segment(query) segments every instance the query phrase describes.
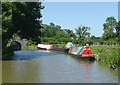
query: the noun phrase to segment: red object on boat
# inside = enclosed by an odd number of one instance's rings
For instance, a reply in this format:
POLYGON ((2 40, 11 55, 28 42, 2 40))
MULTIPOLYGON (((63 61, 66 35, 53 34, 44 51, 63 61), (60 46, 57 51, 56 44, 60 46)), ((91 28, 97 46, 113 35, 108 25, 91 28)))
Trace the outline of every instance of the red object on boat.
POLYGON ((47 49, 48 52, 50 49, 47 49))
POLYGON ((72 47, 70 47, 69 52, 73 51, 72 50, 72 47))
POLYGON ((82 54, 89 54, 93 56, 93 54, 91 50, 88 46, 86 46, 82 54))
POLYGON ((58 45, 53 45, 52 49, 53 48, 58 48, 58 45))

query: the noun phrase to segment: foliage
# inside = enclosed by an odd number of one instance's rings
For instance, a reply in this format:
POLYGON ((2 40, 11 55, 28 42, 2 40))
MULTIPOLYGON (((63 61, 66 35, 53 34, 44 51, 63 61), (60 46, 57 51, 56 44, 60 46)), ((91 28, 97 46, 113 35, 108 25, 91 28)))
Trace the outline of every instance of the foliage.
POLYGON ((70 41, 72 40, 69 38, 61 37, 57 38, 59 37, 52 37, 54 38, 50 37, 41 37, 41 43, 45 43, 54 44, 66 43, 70 41))
POLYGON ((44 24, 42 25, 43 27, 42 32, 42 36, 40 38, 42 43, 47 43, 54 44, 61 43, 65 42, 66 43, 73 40, 71 40, 71 36, 69 36, 64 30, 63 31, 59 25, 55 25, 54 23, 50 23, 49 25, 44 24))
POLYGON ((106 41, 107 40, 110 38, 114 38, 115 37, 115 33, 114 32, 117 25, 117 22, 115 18, 113 17, 107 17, 106 21, 107 22, 103 24, 103 28, 104 32, 103 37, 106 41))
MULTIPOLYGON (((2 38, 4 42, 5 40, 7 40, 12 37, 12 33, 10 32, 9 31, 12 30, 12 7, 14 6, 12 4, 11 2, 4 2, 2 3, 2 36, 3 38, 2 38), (7 30, 10 29, 9 31, 7 30)), ((3 44, 5 44, 3 43, 3 44)))
POLYGON ((104 62, 109 65, 111 69, 115 69, 118 68, 118 59, 119 61, 118 54, 118 48, 109 48, 104 51, 100 53, 99 57, 100 61, 104 62))
POLYGON ((103 51, 103 49, 104 49, 108 46, 104 46, 101 45, 97 46, 90 46, 91 51, 92 49, 93 54, 98 54, 98 53, 103 51))
POLYGON ((120 20, 117 24, 116 29, 115 27, 116 31, 116 37, 120 38, 120 20))
POLYGON ((66 45, 61 45, 61 44, 57 46, 60 48, 64 48, 65 46, 66 45))
POLYGON ((114 45, 119 42, 117 41, 119 40, 118 37, 114 37, 116 38, 111 38, 107 40, 101 40, 100 43, 101 45, 106 44, 113 45, 114 43, 114 45))
POLYGON ((26 44, 27 47, 32 45, 36 45, 36 42, 31 41, 33 40, 28 40, 26 44))
POLYGON ((17 29, 16 30, 16 33, 20 35, 20 37, 24 38, 23 37, 27 39, 36 38, 36 35, 37 37, 40 33, 40 31, 39 31, 41 27, 40 24, 40 20, 39 20, 41 17, 40 10, 42 9, 41 4, 42 3, 34 2, 31 3, 27 2, 23 2, 19 3, 13 3, 13 5, 15 8, 13 10, 13 28, 17 29))
POLYGON ((93 43, 94 42, 89 40, 84 43, 87 44, 92 45, 93 43))
POLYGON ((40 22, 40 18, 42 17, 40 13, 40 10, 44 8, 41 5, 41 3, 35 2, 30 2, 32 3, 26 2, 3 2, 2 5, 2 13, 3 11, 2 18, 2 26, 3 42, 3 46, 5 46, 6 42, 11 38, 15 36, 13 35, 17 35, 16 34, 20 36, 18 37, 29 39, 35 39, 36 37, 36 36, 40 35, 40 31, 41 27, 40 22))
POLYGON ((67 34, 68 35, 71 37, 73 37, 75 40, 76 38, 75 32, 74 34, 73 31, 69 29, 64 29, 64 30, 67 34))
POLYGON ((61 28, 61 27, 57 25, 56 24, 56 27, 54 23, 50 23, 50 25, 43 24, 42 26, 43 26, 42 32, 42 36, 47 37, 51 37, 56 36, 58 30, 59 32, 61 28))
POLYGON ((79 38, 83 38, 87 36, 89 37, 90 33, 88 32, 90 29, 90 27, 77 27, 79 28, 74 30, 76 30, 76 34, 77 34, 79 38))
POLYGON ((74 44, 78 44, 78 40, 75 39, 71 42, 74 44))
MULTIPOLYGON (((102 46, 98 45, 100 46, 90 46, 91 51, 92 49, 93 54, 98 54, 99 56, 99 61, 105 63, 109 65, 110 69, 117 69, 118 68, 119 54, 118 55, 119 51, 118 53, 118 47, 113 46, 115 47, 111 46, 107 47, 108 46, 102 46)), ((95 57, 96 57, 96 56, 95 55, 95 57)))
POLYGON ((71 37, 65 33, 61 28, 59 25, 55 25, 54 23, 50 23, 50 25, 43 24, 42 27, 43 25, 42 33, 42 37, 50 37, 54 38, 53 37, 57 38, 64 37, 66 38, 71 37))
POLYGON ((33 44, 30 46, 25 46, 24 49, 27 50, 38 50, 37 47, 38 46, 33 44))

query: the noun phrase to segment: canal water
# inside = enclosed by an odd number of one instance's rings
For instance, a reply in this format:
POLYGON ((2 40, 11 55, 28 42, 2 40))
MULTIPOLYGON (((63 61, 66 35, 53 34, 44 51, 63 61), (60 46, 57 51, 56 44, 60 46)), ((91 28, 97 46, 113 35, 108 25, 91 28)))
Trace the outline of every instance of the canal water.
POLYGON ((71 56, 66 54, 57 53, 53 52, 49 52, 41 50, 36 50, 38 51, 14 51, 15 55, 9 58, 11 59, 7 60, 3 60, 2 63, 2 82, 5 83, 118 83, 118 71, 114 70, 114 71, 109 69, 105 64, 101 64, 95 61, 84 61, 71 56))

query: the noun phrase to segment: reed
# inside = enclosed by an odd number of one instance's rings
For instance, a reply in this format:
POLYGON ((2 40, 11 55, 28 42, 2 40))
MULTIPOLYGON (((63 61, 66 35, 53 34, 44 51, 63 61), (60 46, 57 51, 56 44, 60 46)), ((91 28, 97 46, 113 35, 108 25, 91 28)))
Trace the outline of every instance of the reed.
POLYGON ((95 54, 99 56, 95 56, 96 58, 99 57, 98 61, 101 62, 105 63, 105 64, 109 65, 110 69, 118 69, 119 65, 118 67, 118 63, 120 58, 118 52, 119 54, 118 49, 120 49, 116 46, 90 46, 91 49, 94 55, 95 54))

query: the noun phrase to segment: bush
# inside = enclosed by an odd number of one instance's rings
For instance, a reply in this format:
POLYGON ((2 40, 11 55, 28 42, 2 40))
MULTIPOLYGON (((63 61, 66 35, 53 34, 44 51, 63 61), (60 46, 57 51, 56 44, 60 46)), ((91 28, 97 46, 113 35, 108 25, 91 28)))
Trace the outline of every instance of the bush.
POLYGON ((78 42, 75 38, 72 42, 74 44, 78 44, 78 42))
MULTIPOLYGON (((118 69, 118 64, 119 58, 118 54, 119 56, 118 52, 118 48, 114 48, 110 47, 107 48, 107 46, 90 46, 91 51, 92 49, 93 54, 99 54, 99 61, 105 63, 109 65, 110 69, 118 69)), ((95 57, 96 57, 96 56, 95 55, 95 57)))
POLYGON ((26 44, 26 46, 29 46, 33 44, 33 41, 32 40, 28 40, 26 44))
POLYGON ((118 48, 110 48, 108 49, 107 49, 100 53, 99 57, 101 61, 106 63, 107 64, 108 64, 111 69, 115 69, 118 68, 118 62, 119 58, 118 57, 118 48))
POLYGON ((36 45, 37 43, 31 40, 28 40, 26 44, 27 47, 32 45, 36 45))
POLYGON ((50 39, 49 44, 54 44, 54 42, 55 41, 51 40, 50 39))

